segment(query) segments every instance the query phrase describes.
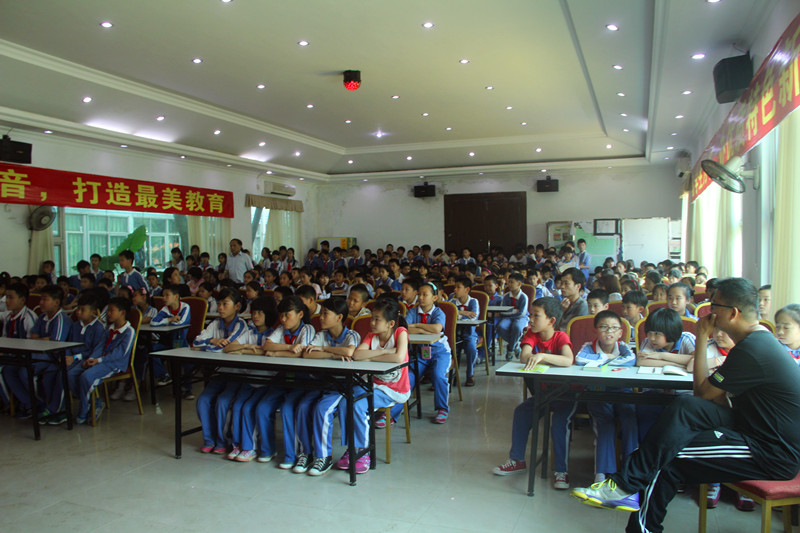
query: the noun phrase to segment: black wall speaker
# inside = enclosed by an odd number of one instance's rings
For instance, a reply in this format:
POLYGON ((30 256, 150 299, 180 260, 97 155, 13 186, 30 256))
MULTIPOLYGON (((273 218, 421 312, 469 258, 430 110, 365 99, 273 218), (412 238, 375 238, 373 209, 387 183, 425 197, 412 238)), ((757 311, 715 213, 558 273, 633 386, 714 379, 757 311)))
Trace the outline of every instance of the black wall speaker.
POLYGON ((728 103, 736 101, 747 88, 753 76, 753 64, 749 53, 743 55, 723 59, 716 64, 713 70, 713 74, 717 103, 728 103))
POLYGON ((32 145, 27 143, 12 141, 8 135, 4 135, 0 143, 0 161, 3 161, 15 163, 30 164, 32 160, 31 159, 32 145))
POLYGON ((414 186, 414 197, 419 198, 431 197, 435 197, 436 193, 435 185, 430 185, 426 182, 424 185, 420 185, 414 186))
POLYGON ((543 193, 544 192, 559 192, 559 179, 552 179, 549 175, 543 180, 541 179, 537 181, 537 192, 543 193))

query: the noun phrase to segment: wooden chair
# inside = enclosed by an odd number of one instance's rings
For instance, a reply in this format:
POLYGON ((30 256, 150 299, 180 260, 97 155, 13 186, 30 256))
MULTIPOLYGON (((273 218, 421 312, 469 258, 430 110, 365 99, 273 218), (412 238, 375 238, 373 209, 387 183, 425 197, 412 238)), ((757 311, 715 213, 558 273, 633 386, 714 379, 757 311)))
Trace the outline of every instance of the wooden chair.
POLYGON ((98 389, 102 384, 104 392, 106 408, 110 410, 110 400, 108 390, 108 383, 129 379, 131 379, 136 396, 140 416, 144 414, 139 387, 134 369, 134 361, 138 339, 139 330, 141 323, 142 316, 140 311, 133 306, 128 314, 128 321, 134 329, 134 338, 131 349, 128 368, 124 371, 108 377, 102 380, 93 390, 91 396, 91 425, 95 427, 97 422, 96 415, 95 401, 99 396, 98 389))
MULTIPOLYGON (((771 523, 773 508, 778 507, 783 507, 784 533, 792 533, 792 518, 791 506, 800 504, 800 473, 794 479, 782 481, 753 480, 722 484, 736 492, 752 499, 761 506, 761 533, 767 533, 771 531, 771 523)), ((699 514, 698 533, 706 533, 707 509, 707 501, 704 496, 707 492, 707 484, 700 484, 699 489, 699 514)))
POLYGON ((649 302, 646 309, 648 315, 652 313, 656 310, 662 308, 666 308, 668 305, 667 301, 663 300, 658 301, 653 301, 649 302))
POLYGON ((371 332, 371 317, 363 316, 358 318, 353 321, 349 328, 358 333, 363 343, 364 338, 371 332))
POLYGON ((528 306, 532 305, 535 299, 536 289, 533 285, 527 284, 523 284, 521 287, 522 292, 527 295, 528 301, 528 306))
MULTIPOLYGON (((386 429, 386 462, 388 465, 391 461, 391 410, 395 404, 382 408, 386 422, 385 431, 386 429)), ((406 436, 406 442, 411 444, 410 427, 410 419, 408 405, 408 401, 403 404, 403 412, 406 436)))
POLYGON ((199 297, 185 297, 180 300, 184 302, 190 307, 190 326, 187 331, 187 342, 189 346, 191 346, 195 338, 203 330, 208 307, 208 301, 199 297))
POLYGON ((444 313, 446 318, 445 326, 443 332, 446 336, 451 350, 451 359, 452 363, 451 370, 455 375, 455 380, 459 395, 459 401, 463 401, 463 397, 462 392, 456 347, 456 335, 457 309, 455 305, 449 302, 438 302, 437 305, 444 313))
POLYGON ((708 315, 711 313, 710 302, 706 302, 696 306, 694 310, 694 314, 700 318, 708 315))
MULTIPOLYGON (((490 344, 486 333, 486 322, 480 326, 477 326, 478 336, 478 341, 476 345, 476 349, 484 348, 485 355, 485 359, 484 359, 487 375, 490 375, 489 360, 489 356, 488 349, 490 344)), ((489 295, 482 291, 475 291, 471 290, 470 295, 478 301, 479 307, 479 312, 476 318, 480 320, 486 320, 489 295)))
POLYGON ((775 334, 775 328, 774 324, 770 321, 766 319, 760 319, 759 322, 762 326, 766 327, 774 336, 775 334))

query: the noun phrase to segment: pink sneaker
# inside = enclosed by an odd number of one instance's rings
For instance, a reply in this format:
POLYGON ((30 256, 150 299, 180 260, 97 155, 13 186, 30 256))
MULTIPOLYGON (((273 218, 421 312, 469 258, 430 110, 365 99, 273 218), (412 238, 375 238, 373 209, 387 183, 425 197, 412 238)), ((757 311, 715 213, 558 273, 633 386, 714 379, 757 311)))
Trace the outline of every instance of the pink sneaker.
POLYGON ((200 452, 203 453, 210 453, 213 451, 214 447, 210 445, 205 445, 200 448, 200 452))
POLYGON ((356 466, 355 470, 357 474, 364 474, 369 471, 371 462, 370 457, 367 453, 356 461, 356 466))
POLYGON ((437 412, 436 416, 434 417, 433 422, 439 424, 443 424, 447 422, 448 416, 448 411, 443 409, 439 409, 437 412))
POLYGON ((227 451, 226 447, 222 446, 224 447, 214 447, 212 451, 212 453, 219 455, 224 455, 228 452, 227 451))
POLYGON ((346 451, 340 459, 336 462, 335 467, 340 470, 345 470, 349 469, 349 453, 346 451))
POLYGON ((375 428, 378 429, 384 429, 386 426, 386 417, 385 412, 382 411, 375 421, 375 428))

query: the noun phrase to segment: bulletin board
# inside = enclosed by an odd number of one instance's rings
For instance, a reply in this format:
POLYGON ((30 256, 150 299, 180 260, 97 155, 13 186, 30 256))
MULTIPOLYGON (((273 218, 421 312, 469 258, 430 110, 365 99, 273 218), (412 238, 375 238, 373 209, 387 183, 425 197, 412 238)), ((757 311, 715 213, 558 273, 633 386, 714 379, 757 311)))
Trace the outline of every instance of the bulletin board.
POLYGON ((587 222, 575 222, 575 240, 582 239, 586 240, 587 245, 586 249, 590 257, 590 266, 593 268, 602 265, 607 257, 612 257, 616 262, 620 247, 620 239, 619 235, 609 236, 595 236, 593 233, 593 221, 587 222))

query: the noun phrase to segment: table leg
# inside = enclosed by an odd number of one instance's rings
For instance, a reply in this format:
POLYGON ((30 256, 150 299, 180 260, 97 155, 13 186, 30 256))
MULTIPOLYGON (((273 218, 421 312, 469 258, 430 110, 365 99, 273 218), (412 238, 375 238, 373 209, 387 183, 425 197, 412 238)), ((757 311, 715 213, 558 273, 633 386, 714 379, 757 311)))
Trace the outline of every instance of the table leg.
POLYGON ((182 369, 180 361, 176 359, 171 362, 171 369, 173 380, 173 393, 175 404, 175 455, 176 459, 180 459, 182 454, 182 444, 181 440, 182 426, 182 400, 180 382, 182 369))
POLYGON ((422 418, 421 398, 421 387, 420 383, 421 379, 418 362, 418 359, 415 355, 414 360, 415 386, 417 418, 420 419, 422 418))
POLYGON ((62 385, 65 396, 65 405, 67 420, 67 429, 72 431, 73 427, 72 400, 68 382, 66 358, 66 354, 64 353, 59 357, 60 361, 59 362, 61 369, 62 381, 62 385))
POLYGON ((352 374, 348 374, 346 380, 346 400, 347 404, 346 421, 347 442, 349 459, 349 467, 348 469, 350 482, 351 487, 356 485, 356 473, 355 469, 356 463, 356 458, 354 422, 354 378, 352 374))
POLYGON ((539 419, 540 400, 541 392, 537 388, 536 380, 532 378, 525 378, 526 385, 530 384, 529 389, 537 392, 533 394, 533 398, 534 406, 532 414, 532 424, 531 447, 529 466, 528 487, 528 497, 534 497, 534 485, 537 462, 537 452, 539 429, 538 431, 539 419))
MULTIPOLYGON (((370 465, 371 470, 375 469, 377 461, 376 456, 375 433, 375 428, 371 418, 370 420, 369 429, 369 443, 370 465)), ((372 417, 374 412, 374 390, 372 380, 369 376, 367 379, 367 387, 366 387, 368 403, 368 413, 370 413, 370 417, 372 417)), ((391 423, 391 420, 387 420, 387 423, 391 423)))
POLYGON ((25 354, 26 367, 28 376, 29 398, 31 409, 31 417, 33 422, 34 436, 37 441, 41 439, 38 417, 39 410, 38 401, 35 392, 35 387, 34 382, 35 380, 33 364, 33 354, 25 354))

